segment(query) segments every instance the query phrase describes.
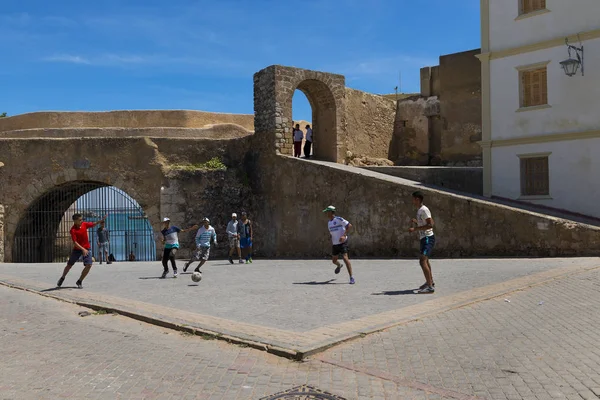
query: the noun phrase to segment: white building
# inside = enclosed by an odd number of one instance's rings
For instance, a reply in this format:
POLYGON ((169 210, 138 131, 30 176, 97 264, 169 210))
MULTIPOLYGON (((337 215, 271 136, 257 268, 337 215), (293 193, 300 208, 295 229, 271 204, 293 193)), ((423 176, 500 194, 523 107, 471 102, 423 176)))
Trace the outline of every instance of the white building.
POLYGON ((484 195, 523 201, 600 218, 600 0, 481 0, 482 53, 479 57, 482 64, 482 142, 484 170, 484 195), (583 59, 581 64, 573 62, 570 68, 577 67, 577 73, 568 77, 560 62, 570 58, 577 60, 582 53, 566 46, 566 38, 571 46, 583 47, 583 59))

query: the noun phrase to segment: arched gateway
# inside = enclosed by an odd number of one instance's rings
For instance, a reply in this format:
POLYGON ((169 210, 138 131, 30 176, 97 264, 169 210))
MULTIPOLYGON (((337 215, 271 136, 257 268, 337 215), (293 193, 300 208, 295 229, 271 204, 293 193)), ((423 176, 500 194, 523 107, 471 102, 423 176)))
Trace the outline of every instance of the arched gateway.
POLYGON ((305 94, 309 101, 313 111, 312 119, 314 140, 313 153, 316 159, 335 162, 342 162, 345 157, 345 123, 344 118, 345 80, 344 76, 316 71, 275 65, 264 69, 254 75, 255 134, 268 143, 273 143, 275 152, 286 155, 291 155, 293 146, 292 135, 292 98, 295 90, 299 89, 305 94))
MULTIPOLYGON (((106 226, 109 232, 109 253, 119 261, 152 261, 156 259, 156 249, 153 231, 147 216, 137 201, 120 189, 100 182, 82 181, 72 181, 55 187, 43 194, 30 205, 20 220, 16 230, 12 248, 12 261, 21 263, 62 262, 66 260, 73 245, 70 235, 70 229, 72 225, 72 216, 77 213, 82 214, 85 221, 94 222, 108 214, 106 226)), ((98 256, 96 228, 88 231, 93 256, 98 256)))

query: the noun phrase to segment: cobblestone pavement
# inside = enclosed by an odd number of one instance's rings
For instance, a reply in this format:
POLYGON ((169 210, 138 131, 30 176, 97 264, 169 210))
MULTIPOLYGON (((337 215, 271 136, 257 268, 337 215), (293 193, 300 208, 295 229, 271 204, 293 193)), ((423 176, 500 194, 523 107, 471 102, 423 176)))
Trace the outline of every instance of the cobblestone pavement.
MULTIPOLYGON (((311 276, 323 279, 334 276, 330 268, 324 271, 320 262, 278 261, 265 261, 263 266, 208 265, 205 280, 194 285, 186 274, 179 279, 145 279, 152 264, 132 263, 96 267, 81 291, 67 286, 58 291, 51 283, 60 273, 60 265, 0 265, 0 282, 32 290, 77 304, 116 310, 122 314, 170 327, 198 331, 237 341, 278 354, 296 358, 304 358, 341 342, 446 311, 570 274, 579 273, 598 267, 600 263, 595 257, 574 259, 464 260, 439 260, 435 266, 440 272, 436 274, 437 290, 435 295, 415 295, 407 284, 397 282, 422 282, 418 270, 409 261, 361 260, 355 263, 355 267, 362 270, 362 281, 354 285, 312 284, 311 276), (389 267, 397 263, 400 268, 389 267)), ((78 271, 67 278, 76 281, 78 271)))
MULTIPOLYGON (((333 273, 334 267, 329 260, 257 260, 251 265, 231 265, 225 260, 210 260, 203 268, 203 279, 199 285, 193 285, 189 275, 181 275, 179 279, 157 280, 163 270, 159 262, 115 263, 111 265, 95 265, 85 283, 85 292, 102 294, 175 308, 181 310, 246 323, 299 332, 418 304, 430 300, 433 296, 414 296, 411 291, 423 283, 423 276, 417 260, 353 260, 353 266, 357 284, 349 285, 345 268, 338 276, 333 273), (352 307, 347 307, 348 299, 352 299, 352 307), (250 307, 240 307, 240 304, 257 305, 250 307)), ((597 258, 572 258, 568 259, 506 259, 432 260, 437 291, 434 298, 441 297, 569 265, 598 266, 600 262, 597 258)), ((54 288, 63 268, 64 264, 0 264, 0 275, 10 275, 39 282, 45 289, 54 288)), ((78 262, 66 279, 62 293, 82 291, 72 290, 83 266, 78 262)), ((184 263, 178 260, 180 274, 184 263)))
POLYGON ((174 332, 118 316, 104 315, 76 316, 82 308, 18 290, 0 287, 0 335, 3 345, 0 350, 0 399, 76 398, 113 399, 199 398, 204 399, 257 399, 304 383, 349 399, 466 399, 470 398, 543 400, 548 399, 600 399, 600 269, 595 269, 561 278, 503 296, 448 311, 343 344, 301 363, 287 360, 260 351, 174 332))
POLYGON ((433 386, 493 399, 523 400, 568 399, 600 399, 600 270, 595 270, 558 280, 526 290, 454 310, 366 337, 361 340, 337 347, 319 355, 319 360, 356 371, 367 372, 375 376, 385 376, 396 382, 424 382, 433 386))
POLYGON ((17 400, 70 398, 80 399, 258 399, 300 385, 307 384, 348 399, 442 399, 446 397, 401 385, 388 380, 353 371, 316 360, 307 362, 294 362, 260 351, 184 334, 137 322, 121 316, 103 315, 77 316, 83 308, 22 291, 0 286, 0 336, 2 343, 0 350, 0 399, 13 399, 17 400))

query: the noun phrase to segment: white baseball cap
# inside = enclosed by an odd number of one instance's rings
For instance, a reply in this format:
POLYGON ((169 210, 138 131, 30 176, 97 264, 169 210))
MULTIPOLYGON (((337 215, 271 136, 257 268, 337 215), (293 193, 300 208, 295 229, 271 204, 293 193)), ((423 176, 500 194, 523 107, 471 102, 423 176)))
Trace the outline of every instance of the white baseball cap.
POLYGON ((232 216, 232 218, 235 217, 237 218, 237 214, 235 213, 233 213, 232 216))
POLYGON ((163 222, 167 222, 171 220, 167 217, 166 216, 163 220, 163 222))
POLYGON ((205 221, 210 223, 210 220, 206 217, 204 217, 202 221, 205 221))

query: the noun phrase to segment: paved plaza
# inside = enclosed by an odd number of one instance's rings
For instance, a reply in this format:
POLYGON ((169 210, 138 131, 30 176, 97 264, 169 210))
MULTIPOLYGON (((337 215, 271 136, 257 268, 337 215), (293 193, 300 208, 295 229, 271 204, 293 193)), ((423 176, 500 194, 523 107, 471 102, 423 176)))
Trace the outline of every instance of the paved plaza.
POLYGON ((334 266, 326 261, 306 261, 260 260, 248 265, 230 264, 226 261, 212 261, 203 267, 203 280, 197 284, 191 281, 189 271, 178 278, 158 279, 162 270, 159 263, 115 263, 111 265, 96 265, 85 282, 84 290, 75 289, 73 284, 78 278, 81 266, 74 267, 60 291, 54 288, 63 268, 62 264, 21 265, 7 264, 0 265, 0 281, 87 306, 101 307, 150 320, 168 323, 172 326, 195 328, 205 333, 220 335, 291 357, 300 358, 313 354, 337 343, 402 323, 524 287, 567 273, 597 266, 597 259, 438 260, 432 261, 437 290, 434 295, 417 295, 412 292, 424 281, 417 262, 413 260, 355 260, 354 267, 357 284, 349 285, 345 269, 338 276, 333 273, 334 266))
MULTIPOLYGON (((329 291, 355 289, 366 298, 349 299, 345 304, 362 301, 372 304, 374 313, 387 314, 385 302, 394 297, 398 305, 391 313, 428 306, 429 312, 389 328, 331 347, 297 362, 243 345, 236 345, 162 328, 121 316, 93 312, 84 318, 77 315, 84 307, 0 285, 0 334, 4 344, 1 350, 0 399, 74 398, 121 399, 260 399, 304 384, 344 399, 521 399, 529 400, 560 399, 598 399, 600 393, 600 259, 504 260, 438 261, 437 285, 443 287, 434 296, 400 295, 371 295, 387 290, 395 282, 366 283, 388 268, 385 261, 359 261, 362 279, 356 285, 305 285, 318 290, 309 297, 292 281, 289 291, 322 301, 344 315, 332 325, 341 325, 344 318, 352 318, 334 301, 341 299, 321 291, 323 286, 329 291), (447 300, 463 294, 460 281, 477 264, 487 266, 488 276, 467 292, 479 291, 479 301, 461 297, 468 304, 455 306, 447 300), (518 275, 504 276, 493 272, 529 263, 530 269, 518 275), (374 266, 368 273, 367 264, 374 266)), ((203 282, 194 288, 188 277, 154 282, 155 297, 173 307, 186 300, 208 312, 201 300, 214 295, 227 302, 228 288, 209 289, 209 277, 224 284, 233 267, 221 268, 217 262, 207 269, 203 282), (167 296, 166 288, 173 291, 196 290, 196 296, 167 296)), ((57 266, 3 266, 1 281, 25 284, 42 283, 56 271, 57 266)), ((66 289, 41 293, 64 296, 86 293, 104 300, 118 298, 103 294, 111 280, 104 276, 115 264, 103 270, 98 266, 84 290, 66 289)), ((304 266, 307 272, 318 272, 321 262, 290 262, 279 272, 304 266)), ((312 331, 293 329, 296 316, 278 316, 287 332, 307 334, 312 331)), ((398 267, 399 280, 408 280, 408 262, 393 261, 391 271, 398 267)), ((129 280, 122 276, 113 286, 114 294, 125 295, 129 280)), ((269 267, 255 265, 239 267, 238 275, 255 275, 254 270, 269 267)), ((288 293, 279 303, 286 311, 292 308, 292 294, 288 293)), ((145 268, 142 264, 121 264, 122 272, 145 268)), ((316 320, 312 329, 329 321, 320 321, 308 310, 303 314, 316 320)), ((259 316, 261 310, 258 302, 249 312, 259 316)), ((140 294, 132 287, 128 297, 131 301, 140 294)), ((255 287, 250 296, 265 296, 255 287)), ((328 278, 328 271, 312 280, 328 278)), ((141 269, 135 279, 146 276, 141 269)))

